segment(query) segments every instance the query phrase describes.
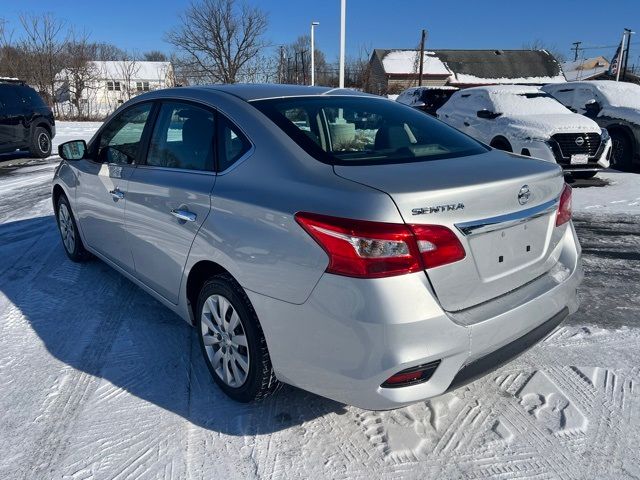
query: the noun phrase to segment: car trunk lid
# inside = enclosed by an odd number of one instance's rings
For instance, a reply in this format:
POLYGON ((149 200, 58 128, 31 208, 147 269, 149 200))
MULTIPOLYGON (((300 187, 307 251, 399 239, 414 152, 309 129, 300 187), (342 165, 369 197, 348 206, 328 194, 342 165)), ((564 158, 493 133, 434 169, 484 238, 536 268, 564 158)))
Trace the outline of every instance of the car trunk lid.
POLYGON ((557 262, 554 251, 562 235, 554 226, 558 199, 563 186, 563 176, 557 165, 492 150, 486 154, 441 160, 385 165, 335 166, 336 175, 386 192, 395 202, 404 221, 409 224, 443 225, 453 230, 466 250, 466 258, 453 263, 427 269, 427 274, 441 304, 446 311, 458 311, 492 299, 513 290, 545 273, 557 262))

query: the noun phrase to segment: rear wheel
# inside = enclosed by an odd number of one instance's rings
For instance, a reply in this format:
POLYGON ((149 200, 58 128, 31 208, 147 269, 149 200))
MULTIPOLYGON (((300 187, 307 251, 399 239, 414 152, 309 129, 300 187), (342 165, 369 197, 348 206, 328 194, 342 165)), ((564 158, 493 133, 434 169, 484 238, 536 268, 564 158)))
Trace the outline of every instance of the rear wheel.
POLYGON ((245 403, 264 398, 277 390, 280 384, 275 377, 266 343, 265 337, 255 312, 244 290, 232 277, 226 274, 221 274, 213 277, 203 285, 199 296, 196 323, 201 349, 209 370, 215 382, 228 396, 237 401, 245 403))
POLYGON ((611 132, 612 146, 612 152, 611 161, 612 167, 621 170, 627 170, 631 168, 633 151, 631 142, 628 136, 621 132, 617 131, 612 133, 611 132))
POLYGON ((45 128, 41 127, 36 127, 34 130, 29 148, 30 155, 34 157, 41 158, 45 158, 51 155, 52 146, 51 142, 51 138, 49 132, 45 128))
POLYGON ((66 196, 61 195, 57 204, 57 221, 64 249, 68 257, 75 262, 83 262, 91 257, 90 253, 85 249, 79 234, 76 223, 66 196))

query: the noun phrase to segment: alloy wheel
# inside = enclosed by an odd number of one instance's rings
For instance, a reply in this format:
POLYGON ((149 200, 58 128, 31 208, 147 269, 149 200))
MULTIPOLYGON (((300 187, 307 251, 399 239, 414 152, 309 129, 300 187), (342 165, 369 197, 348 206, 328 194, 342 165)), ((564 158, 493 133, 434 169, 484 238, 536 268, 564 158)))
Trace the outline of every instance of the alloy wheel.
POLYGON ((50 141, 49 136, 45 133, 43 132, 38 135, 37 143, 38 141, 38 147, 42 153, 45 153, 49 151, 50 145, 50 141))
POLYGON ((201 327, 201 333, 204 346, 207 356, 217 376, 227 385, 234 388, 239 388, 246 382, 249 371, 250 361, 247 338, 242 320, 229 300, 222 295, 214 294, 207 298, 202 308, 201 327))
POLYGON ((76 239, 75 238, 75 230, 67 204, 61 203, 59 207, 58 218, 59 227, 64 245, 66 249, 70 254, 74 252, 76 239))

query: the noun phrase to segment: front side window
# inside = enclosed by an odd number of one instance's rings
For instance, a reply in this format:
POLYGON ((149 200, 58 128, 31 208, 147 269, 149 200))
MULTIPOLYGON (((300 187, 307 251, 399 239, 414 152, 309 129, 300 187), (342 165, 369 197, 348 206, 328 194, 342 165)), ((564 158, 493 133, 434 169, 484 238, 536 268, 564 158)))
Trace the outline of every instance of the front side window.
POLYGON ((214 171, 214 138, 215 134, 214 119, 214 113, 210 110, 186 103, 168 102, 162 104, 152 135, 146 162, 147 165, 191 170, 214 171))
POLYGON ((149 117, 152 105, 151 103, 145 103, 133 107, 126 110, 113 119, 105 128, 100 135, 97 155, 98 161, 103 162, 125 164, 133 163, 136 159, 139 152, 142 137, 145 126, 149 117))
POLYGON ((484 153, 488 150, 483 145, 441 122, 421 112, 391 101, 367 97, 336 96, 332 97, 308 97, 262 100, 251 103, 266 115, 312 156, 326 163, 343 165, 399 163, 442 159, 484 153))

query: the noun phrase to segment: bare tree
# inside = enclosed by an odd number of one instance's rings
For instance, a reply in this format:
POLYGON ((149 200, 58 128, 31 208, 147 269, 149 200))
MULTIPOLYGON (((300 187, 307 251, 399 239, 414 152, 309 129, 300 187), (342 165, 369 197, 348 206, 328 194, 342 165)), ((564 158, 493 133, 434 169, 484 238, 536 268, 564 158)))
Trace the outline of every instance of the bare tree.
POLYGON ((89 90, 95 87, 99 72, 94 60, 96 56, 97 44, 89 42, 87 34, 77 35, 73 32, 65 47, 63 62, 65 67, 57 76, 62 85, 56 93, 56 97, 69 100, 74 107, 78 118, 82 119, 90 116, 88 97, 89 90))
POLYGON ((112 44, 100 42, 101 43, 95 43, 95 56, 94 60, 101 61, 117 61, 126 59, 128 56, 127 52, 112 44))
POLYGON ((530 42, 523 44, 522 48, 528 50, 545 50, 554 56, 558 62, 562 62, 566 61, 566 55, 555 45, 550 45, 546 44, 542 39, 536 39, 530 42))
POLYGON ((260 9, 243 3, 239 4, 234 0, 194 0, 181 16, 179 26, 167 33, 167 41, 177 47, 182 54, 185 65, 207 81, 226 83, 237 83, 250 61, 254 59, 267 44, 263 39, 267 26, 267 15, 260 9))
POLYGON ((41 94, 46 97, 57 114, 57 109, 53 97, 55 90, 55 76, 63 68, 63 54, 68 38, 68 33, 65 27, 65 22, 49 14, 42 15, 26 14, 20 16, 19 20, 24 32, 24 36, 19 45, 29 55, 31 68, 29 74, 29 80, 37 86, 41 94))
POLYGON ((125 100, 129 100, 136 95, 136 84, 135 80, 141 67, 135 56, 131 55, 127 59, 116 62, 116 74, 118 78, 122 80, 121 87, 125 100))
POLYGON ((163 62, 168 61, 168 58, 166 54, 158 50, 153 50, 151 51, 145 52, 143 55, 143 59, 146 61, 152 61, 163 62))

